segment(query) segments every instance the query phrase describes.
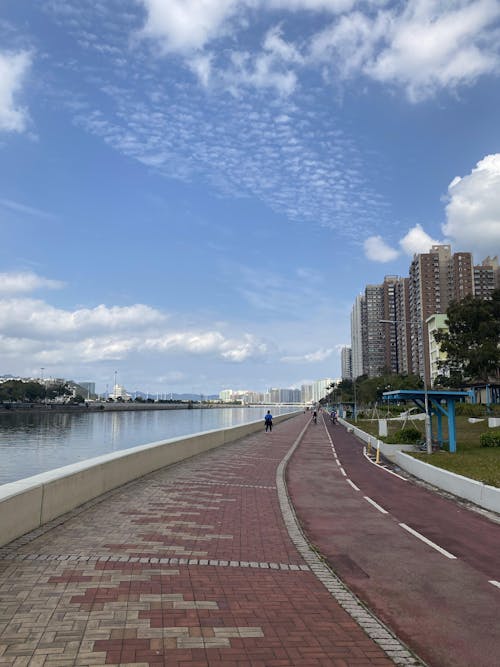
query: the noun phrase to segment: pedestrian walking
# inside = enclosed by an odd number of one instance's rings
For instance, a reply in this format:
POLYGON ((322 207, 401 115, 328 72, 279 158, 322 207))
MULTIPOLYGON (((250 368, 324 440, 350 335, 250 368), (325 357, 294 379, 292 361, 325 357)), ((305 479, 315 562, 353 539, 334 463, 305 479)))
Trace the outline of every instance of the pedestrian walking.
POLYGON ((273 418, 271 413, 269 409, 267 413, 265 416, 265 431, 272 431, 272 420, 273 418))

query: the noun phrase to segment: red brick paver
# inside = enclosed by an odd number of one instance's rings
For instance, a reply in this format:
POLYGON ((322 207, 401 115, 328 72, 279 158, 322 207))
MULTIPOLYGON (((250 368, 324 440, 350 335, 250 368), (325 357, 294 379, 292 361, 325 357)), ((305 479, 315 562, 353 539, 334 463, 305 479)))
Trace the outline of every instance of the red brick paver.
POLYGON ((278 466, 305 424, 305 415, 277 425, 271 434, 262 432, 143 478, 68 516, 32 539, 24 538, 0 550, 0 666, 139 665, 271 667, 330 665, 339 666, 390 665, 394 663, 333 598, 293 543, 282 516, 276 478, 278 466))

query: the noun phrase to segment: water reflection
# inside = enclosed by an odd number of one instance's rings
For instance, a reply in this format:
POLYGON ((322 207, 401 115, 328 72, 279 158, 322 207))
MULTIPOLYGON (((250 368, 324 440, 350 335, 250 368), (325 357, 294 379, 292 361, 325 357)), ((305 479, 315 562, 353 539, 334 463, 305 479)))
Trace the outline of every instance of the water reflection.
MULTIPOLYGON (((199 410, 165 410, 77 413, 64 413, 8 412, 0 413, 0 485, 99 455, 147 443, 214 429, 225 428, 243 423, 263 419, 267 407, 255 408, 231 408, 199 410)), ((273 413, 277 415, 290 410, 273 407, 273 413)))

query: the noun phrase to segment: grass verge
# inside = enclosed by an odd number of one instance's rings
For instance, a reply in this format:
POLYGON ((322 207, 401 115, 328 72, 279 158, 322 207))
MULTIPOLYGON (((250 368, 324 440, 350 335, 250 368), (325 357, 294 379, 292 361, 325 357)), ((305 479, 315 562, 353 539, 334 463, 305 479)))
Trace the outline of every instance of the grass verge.
MULTIPOLYGON (((456 421, 457 445, 457 452, 452 454, 445 450, 440 451, 430 455, 423 453, 409 453, 414 457, 427 463, 493 486, 500 488, 500 448, 488 448, 480 447, 479 441, 481 433, 489 431, 487 420, 471 424, 466 416, 457 416, 456 421)), ((358 420, 357 426, 371 435, 378 436, 378 420, 358 420)), ((388 421, 389 435, 402 427, 400 421, 388 421)), ((421 432, 424 439, 424 421, 413 422, 421 432)), ((446 419, 443 419, 443 438, 448 439, 446 419)), ((433 432, 434 438, 436 433, 436 419, 433 418, 433 432)))

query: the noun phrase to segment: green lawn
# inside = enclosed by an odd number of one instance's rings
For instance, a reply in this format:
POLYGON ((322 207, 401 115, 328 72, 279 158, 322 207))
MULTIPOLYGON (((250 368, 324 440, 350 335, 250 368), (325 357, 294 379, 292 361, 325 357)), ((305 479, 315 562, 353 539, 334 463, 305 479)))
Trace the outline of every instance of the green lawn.
MULTIPOLYGON (((410 454, 417 458, 430 464, 485 483, 493 486, 500 487, 500 448, 486 448, 478 446, 481 433, 488 431, 487 420, 474 424, 470 424, 467 417, 457 416, 456 420, 457 444, 457 453, 451 454, 447 451, 440 451, 430 455, 423 453, 410 454)), ((357 426, 368 433, 378 436, 378 422, 374 420, 358 420, 357 426)), ((400 422, 388 422, 389 435, 402 427, 400 422)), ((424 422, 414 422, 424 438, 424 422)), ((443 418, 443 437, 447 439, 447 420, 443 418)), ((437 428, 436 419, 433 417, 433 435, 436 436, 437 428)))

